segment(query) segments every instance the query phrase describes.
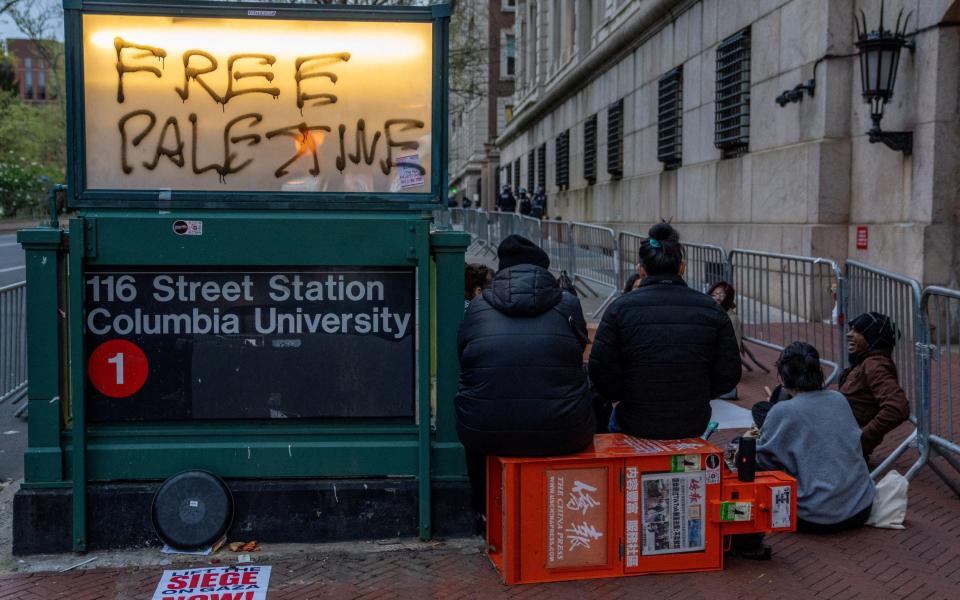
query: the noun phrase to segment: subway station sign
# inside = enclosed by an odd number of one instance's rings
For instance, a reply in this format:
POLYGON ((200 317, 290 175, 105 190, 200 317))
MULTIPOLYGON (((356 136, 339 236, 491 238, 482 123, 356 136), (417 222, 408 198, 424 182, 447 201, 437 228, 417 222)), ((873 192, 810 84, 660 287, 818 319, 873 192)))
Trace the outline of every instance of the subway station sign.
POLYGON ((161 202, 182 192, 205 192, 377 194, 432 194, 434 89, 433 23, 429 22, 284 19, 276 10, 249 10, 246 18, 97 14, 82 14, 82 191, 151 192, 161 202))
POLYGON ((215 419, 279 419, 325 417, 410 417, 414 416, 416 315, 414 295, 415 277, 413 269, 336 269, 152 270, 97 269, 86 272, 85 336, 88 379, 88 408, 91 421, 215 419))

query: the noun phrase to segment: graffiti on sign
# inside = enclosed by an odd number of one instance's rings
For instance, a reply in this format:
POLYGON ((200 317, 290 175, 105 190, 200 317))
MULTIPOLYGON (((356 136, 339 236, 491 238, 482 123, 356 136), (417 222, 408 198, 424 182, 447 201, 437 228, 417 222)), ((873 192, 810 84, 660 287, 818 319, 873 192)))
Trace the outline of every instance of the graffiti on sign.
POLYGON ((432 99, 432 26, 428 23, 385 23, 185 18, 149 16, 84 15, 84 77, 87 177, 89 189, 141 189, 334 192, 428 192, 432 99))

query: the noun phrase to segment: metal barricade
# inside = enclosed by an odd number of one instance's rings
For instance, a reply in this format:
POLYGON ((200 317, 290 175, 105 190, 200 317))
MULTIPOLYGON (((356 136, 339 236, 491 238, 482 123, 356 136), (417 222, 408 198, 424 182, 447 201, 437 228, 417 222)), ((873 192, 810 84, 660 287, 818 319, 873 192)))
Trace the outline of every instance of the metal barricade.
POLYGON ((441 208, 432 211, 433 222, 435 229, 452 229, 451 220, 451 214, 449 209, 441 208))
POLYGON ((454 230, 459 231, 464 231, 464 209, 462 208, 454 207, 449 209, 449 223, 454 230))
POLYGON ((818 349, 822 363, 833 369, 826 382, 831 383, 838 375, 845 351, 843 327, 834 321, 838 311, 836 297, 842 297, 842 282, 837 264, 833 260, 736 249, 730 253, 731 280, 737 291, 738 312, 743 324, 744 340, 779 351, 792 342, 798 340, 812 344, 818 349), (834 296, 833 290, 838 290, 838 296, 834 296))
POLYGON ((521 216, 517 213, 505 212, 494 212, 489 214, 490 239, 490 243, 495 249, 507 237, 511 235, 520 233, 520 220, 521 216))
POLYGON ((682 242, 686 264, 684 278, 688 286, 699 291, 706 293, 712 285, 721 281, 727 281, 731 278, 728 258, 724 249, 714 245, 686 242, 682 242))
POLYGON ((0 403, 8 401, 17 402, 26 394, 27 384, 26 300, 26 285, 24 281, 0 288, 0 403))
POLYGON ((960 486, 945 473, 942 466, 933 460, 936 456, 943 457, 945 462, 960 473, 960 388, 960 291, 936 286, 925 288, 922 296, 920 314, 926 328, 928 343, 918 345, 922 389, 926 390, 927 400, 921 418, 919 430, 921 459, 910 471, 914 471, 925 462, 960 496, 960 486))
POLYGON ((622 291, 625 287, 628 279, 635 273, 637 273, 637 266, 639 262, 639 251, 641 243, 648 237, 637 234, 621 231, 618 235, 618 240, 620 267, 620 276, 619 289, 622 291))
POLYGON ((616 234, 612 228, 576 222, 572 222, 570 230, 572 243, 572 276, 597 296, 601 295, 590 287, 590 283, 609 288, 608 294, 600 306, 591 316, 595 317, 602 313, 606 306, 620 294, 620 261, 616 234))
POLYGON ((538 246, 542 246, 542 229, 541 220, 539 219, 523 215, 520 215, 516 233, 530 240, 538 246))
POLYGON ((490 253, 495 254, 495 252, 490 246, 490 231, 487 213, 482 209, 464 209, 463 216, 464 230, 471 235, 472 244, 467 251, 469 253, 490 253))
POLYGON ((555 272, 566 271, 570 277, 573 277, 574 270, 573 266, 570 227, 570 222, 551 220, 541 220, 541 247, 548 255, 550 259, 550 269, 555 272))
MULTIPOLYGON (((899 381, 909 400, 911 408, 911 421, 918 427, 925 402, 917 369, 917 346, 925 337, 920 311, 922 289, 916 280, 848 259, 844 268, 844 298, 842 315, 847 319, 851 319, 863 313, 874 311, 887 315, 893 320, 901 334, 893 353, 893 358, 897 366, 899 381)), ((917 443, 917 430, 906 439, 871 473, 876 478, 884 471, 912 445, 917 443)))

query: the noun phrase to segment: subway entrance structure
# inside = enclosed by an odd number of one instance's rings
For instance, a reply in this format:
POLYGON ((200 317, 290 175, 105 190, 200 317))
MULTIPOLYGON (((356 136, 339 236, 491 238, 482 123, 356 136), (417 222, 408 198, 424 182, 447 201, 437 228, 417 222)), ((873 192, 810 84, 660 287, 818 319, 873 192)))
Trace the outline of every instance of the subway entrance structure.
POLYGON ((160 481, 185 470, 204 469, 226 479, 237 503, 233 534, 265 541, 308 541, 467 532, 472 527, 462 451, 456 437, 452 401, 457 386, 456 331, 460 321, 466 234, 431 230, 430 210, 444 205, 447 182, 447 85, 448 7, 332 7, 210 2, 108 2, 65 0, 69 164, 66 203, 75 213, 64 230, 56 222, 18 234, 27 254, 29 362, 29 436, 24 481, 15 499, 14 552, 20 554, 137 545, 153 541, 149 503, 160 481))

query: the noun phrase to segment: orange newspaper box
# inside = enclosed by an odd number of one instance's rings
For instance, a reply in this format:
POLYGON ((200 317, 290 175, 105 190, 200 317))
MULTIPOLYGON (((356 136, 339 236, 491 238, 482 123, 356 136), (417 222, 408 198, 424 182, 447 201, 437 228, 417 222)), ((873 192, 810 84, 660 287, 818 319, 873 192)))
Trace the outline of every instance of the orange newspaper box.
POLYGON ((575 455, 541 458, 488 457, 487 537, 489 558, 506 584, 545 582, 660 573, 722 570, 725 535, 795 530, 796 481, 781 472, 759 472, 754 482, 741 482, 725 468, 721 450, 699 438, 663 441, 640 439, 621 434, 602 434, 584 451, 575 455))

